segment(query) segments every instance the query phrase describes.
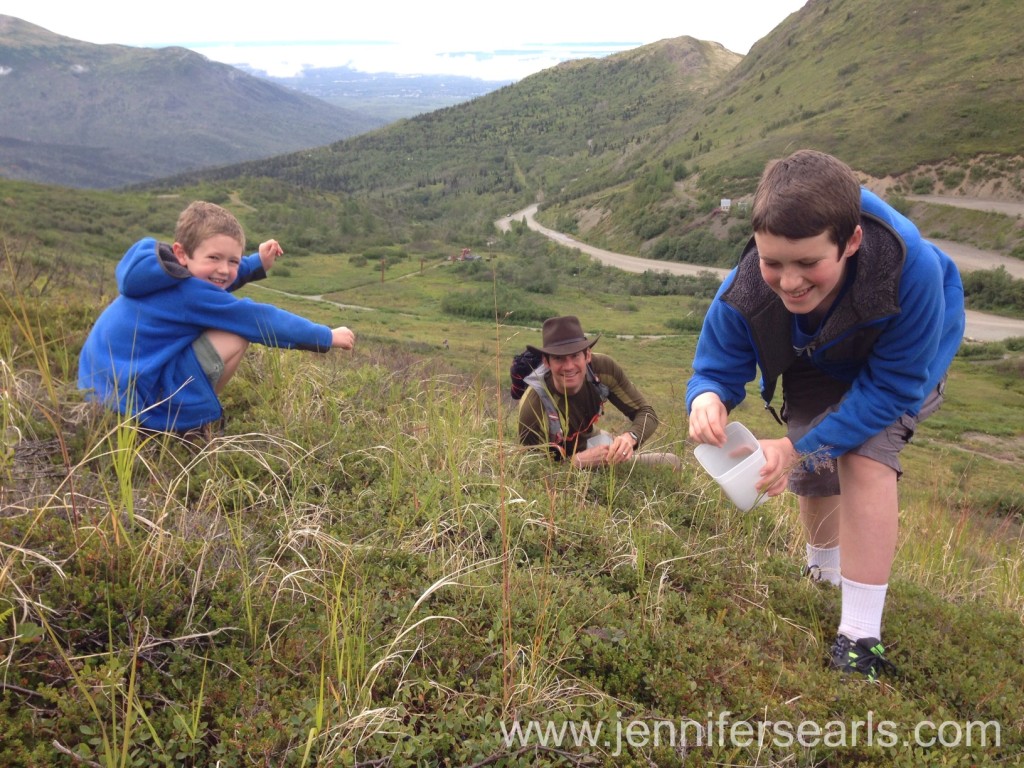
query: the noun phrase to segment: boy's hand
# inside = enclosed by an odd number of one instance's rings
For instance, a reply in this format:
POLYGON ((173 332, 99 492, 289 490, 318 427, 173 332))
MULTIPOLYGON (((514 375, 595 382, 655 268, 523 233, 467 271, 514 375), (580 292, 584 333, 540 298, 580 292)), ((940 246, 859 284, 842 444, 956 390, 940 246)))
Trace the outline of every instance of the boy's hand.
POLYGON ((689 437, 699 444, 707 443, 720 447, 724 445, 726 441, 725 428, 728 422, 728 412, 718 395, 712 392, 706 392, 699 395, 692 401, 689 418, 689 437))
POLYGON ((355 335, 348 327, 339 327, 332 330, 332 347, 348 350, 353 349, 355 341, 355 335))
POLYGON ((277 240, 271 239, 260 244, 259 249, 259 256, 263 267, 265 271, 269 271, 272 267, 279 256, 283 255, 283 250, 277 240))
POLYGON ((790 439, 785 437, 780 439, 767 439, 759 441, 765 456, 766 463, 761 470, 761 480, 756 487, 757 491, 764 492, 768 496, 776 496, 785 490, 789 474, 792 469, 798 462, 799 456, 790 439))

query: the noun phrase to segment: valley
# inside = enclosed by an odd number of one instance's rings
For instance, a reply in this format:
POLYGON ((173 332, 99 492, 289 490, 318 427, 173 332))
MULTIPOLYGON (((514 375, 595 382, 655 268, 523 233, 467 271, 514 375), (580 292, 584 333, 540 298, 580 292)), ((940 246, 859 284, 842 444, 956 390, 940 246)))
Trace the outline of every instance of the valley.
MULTIPOLYGON (((661 271, 677 274, 694 275, 710 271, 723 279, 729 271, 680 262, 662 261, 613 252, 591 246, 563 233, 549 229, 535 220, 538 205, 534 204, 495 221, 495 226, 501 231, 508 231, 512 221, 525 221, 529 228, 568 248, 575 248, 607 265, 632 272, 661 271)), ((942 249, 955 261, 962 272, 977 269, 991 269, 1003 266, 1012 277, 1024 278, 1024 264, 1021 260, 947 240, 935 240, 935 244, 942 249)), ((965 336, 968 340, 990 342, 1024 335, 1024 321, 967 309, 965 336)), ((932 203, 941 200, 943 204, 971 207, 985 202, 967 198, 931 198, 932 203)), ((1016 208, 1024 208, 1021 204, 1005 203, 1016 208)))

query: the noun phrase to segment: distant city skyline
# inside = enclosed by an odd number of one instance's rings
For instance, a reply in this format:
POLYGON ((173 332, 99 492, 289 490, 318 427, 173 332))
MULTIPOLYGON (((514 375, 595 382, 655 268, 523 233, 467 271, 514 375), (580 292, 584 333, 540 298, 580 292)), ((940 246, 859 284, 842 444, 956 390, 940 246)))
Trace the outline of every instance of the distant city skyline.
POLYGON ((152 47, 183 46, 219 62, 261 69, 274 76, 295 75, 305 67, 347 66, 365 72, 460 75, 489 80, 516 80, 570 59, 605 56, 660 40, 687 35, 719 44, 744 56, 751 46, 804 4, 804 0, 738 0, 713 3, 692 1, 666 6, 659 0, 633 0, 626 5, 564 0, 557 3, 522 0, 496 13, 493 5, 482 12, 480 5, 466 0, 445 0, 432 4, 405 0, 340 7, 315 0, 295 0, 275 7, 256 4, 238 6, 189 0, 145 6, 144 18, 137 1, 111 0, 72 4, 40 3, 36 0, 6 0, 0 11, 59 34, 89 43, 152 47))

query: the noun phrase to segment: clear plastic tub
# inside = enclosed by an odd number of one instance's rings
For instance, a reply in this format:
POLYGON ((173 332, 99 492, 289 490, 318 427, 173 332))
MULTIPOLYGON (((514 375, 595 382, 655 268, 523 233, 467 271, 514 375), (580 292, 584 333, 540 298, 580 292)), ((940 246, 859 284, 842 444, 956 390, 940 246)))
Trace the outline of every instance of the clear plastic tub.
POLYGON ((701 444, 694 449, 695 456, 706 471, 716 480, 732 503, 742 510, 747 511, 764 502, 767 498, 754 487, 761 480, 760 471, 765 463, 765 458, 757 438, 742 424, 733 420, 726 427, 727 442, 720 448, 710 444, 701 444))

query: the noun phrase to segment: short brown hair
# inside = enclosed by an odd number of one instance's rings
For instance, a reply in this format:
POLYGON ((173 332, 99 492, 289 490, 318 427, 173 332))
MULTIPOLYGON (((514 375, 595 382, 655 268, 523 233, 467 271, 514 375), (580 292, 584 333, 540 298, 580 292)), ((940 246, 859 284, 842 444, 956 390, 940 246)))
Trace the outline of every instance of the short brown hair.
POLYGON ((860 184, 851 168, 833 156, 818 151, 805 149, 797 151, 786 158, 772 161, 766 166, 755 193, 752 209, 752 230, 795 240, 818 236, 825 231, 842 252, 860 222, 860 184))
POLYGON ((175 241, 180 243, 186 254, 190 257, 203 241, 218 235, 226 235, 239 242, 244 251, 245 243, 245 236, 243 228, 235 216, 221 206, 203 201, 194 201, 179 216, 175 231, 175 241))

